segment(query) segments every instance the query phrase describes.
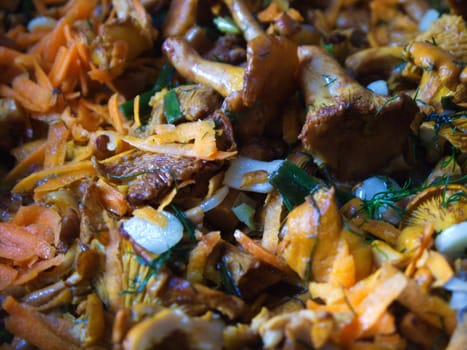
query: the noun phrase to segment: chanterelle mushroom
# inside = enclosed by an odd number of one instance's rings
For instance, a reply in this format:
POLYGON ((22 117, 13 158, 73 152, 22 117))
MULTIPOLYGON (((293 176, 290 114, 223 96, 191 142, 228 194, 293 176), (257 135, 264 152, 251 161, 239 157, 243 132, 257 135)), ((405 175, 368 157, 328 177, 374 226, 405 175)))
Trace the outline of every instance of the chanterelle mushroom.
POLYGON ((401 154, 404 145, 410 132, 410 126, 418 110, 416 103, 407 95, 396 95, 388 98, 373 93, 359 84, 345 73, 344 69, 323 48, 310 46, 299 47, 299 56, 301 63, 301 74, 300 78, 308 108, 307 118, 300 135, 302 142, 319 163, 323 163, 331 169, 338 179, 361 178, 385 166, 392 159, 401 154))
POLYGON ((204 59, 191 47, 185 39, 178 37, 165 40, 163 50, 177 71, 188 80, 207 85, 219 92, 222 96, 232 98, 233 103, 228 106, 229 111, 238 112, 244 107, 251 107, 244 118, 249 120, 249 123, 238 123, 236 131, 239 138, 244 139, 261 136, 267 125, 272 124, 275 117, 288 97, 294 93, 296 85, 296 78, 299 66, 296 44, 284 37, 265 35, 258 35, 247 43, 247 59, 246 68, 204 59))
POLYGON ((222 329, 223 325, 222 321, 214 319, 210 317, 191 318, 179 309, 171 310, 167 309, 139 323, 129 331, 123 343, 123 349, 141 350, 175 348, 179 347, 189 349, 222 349, 222 329), (174 347, 168 346, 173 344, 174 347))

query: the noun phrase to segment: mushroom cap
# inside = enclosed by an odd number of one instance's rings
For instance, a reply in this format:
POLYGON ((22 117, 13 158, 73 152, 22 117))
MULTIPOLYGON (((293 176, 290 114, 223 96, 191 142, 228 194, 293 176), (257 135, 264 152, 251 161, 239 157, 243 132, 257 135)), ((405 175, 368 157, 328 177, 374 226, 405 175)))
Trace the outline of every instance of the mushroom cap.
POLYGON ((445 186, 436 186, 430 187, 417 194, 406 207, 407 213, 404 219, 401 223, 401 229, 409 226, 424 225, 430 221, 434 223, 435 231, 439 232, 453 225, 467 220, 467 197, 465 197, 467 188, 463 185, 459 184, 452 184, 445 186))

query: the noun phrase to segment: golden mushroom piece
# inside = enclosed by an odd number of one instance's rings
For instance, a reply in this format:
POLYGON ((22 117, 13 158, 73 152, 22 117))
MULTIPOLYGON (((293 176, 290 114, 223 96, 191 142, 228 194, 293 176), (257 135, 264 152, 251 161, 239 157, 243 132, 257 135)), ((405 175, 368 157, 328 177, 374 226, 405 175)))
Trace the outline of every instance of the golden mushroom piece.
POLYGON ((417 194, 407 206, 407 214, 401 225, 402 229, 408 226, 424 225, 428 222, 433 222, 435 231, 439 232, 453 225, 467 220, 467 189, 464 185, 458 184, 450 184, 446 186, 444 185, 430 187, 417 194))
POLYGON ((332 56, 324 49, 314 46, 305 46, 299 48, 299 56, 301 64, 301 72, 300 79, 308 109, 307 118, 300 135, 303 144, 319 163, 323 163, 329 167, 339 179, 355 179, 362 178, 385 166, 394 158, 400 155, 410 133, 410 126, 418 111, 415 103, 408 95, 395 95, 389 98, 373 93, 352 79, 332 56))

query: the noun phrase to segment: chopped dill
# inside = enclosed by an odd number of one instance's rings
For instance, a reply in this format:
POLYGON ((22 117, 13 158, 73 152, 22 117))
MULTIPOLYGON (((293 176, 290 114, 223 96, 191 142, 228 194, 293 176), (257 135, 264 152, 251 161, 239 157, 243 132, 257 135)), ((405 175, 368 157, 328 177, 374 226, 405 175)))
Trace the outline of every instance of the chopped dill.
MULTIPOLYGON (((400 207, 397 203, 408 196, 416 194, 430 187, 439 186, 446 186, 452 184, 464 184, 467 180, 467 175, 462 176, 446 175, 435 179, 432 183, 414 187, 411 187, 412 183, 410 178, 399 190, 392 186, 388 190, 377 193, 370 199, 366 200, 362 200, 363 203, 361 208, 365 213, 367 217, 380 220, 382 219, 381 210, 388 207, 392 208, 401 218, 405 215, 406 211, 405 209, 400 207)), ((445 199, 446 206, 467 197, 463 191, 459 191, 460 193, 457 192, 445 199)))
POLYGON ((137 294, 143 292, 147 285, 151 277, 158 275, 162 269, 171 258, 172 256, 172 250, 168 250, 155 258, 149 262, 148 262, 138 255, 136 255, 136 259, 140 265, 146 266, 150 269, 146 276, 138 276, 130 282, 130 285, 128 289, 119 292, 120 295, 129 294, 137 294))
POLYGON ((330 75, 323 74, 322 77, 323 80, 325 84, 322 86, 327 87, 328 87, 332 85, 333 83, 337 81, 337 77, 334 77, 330 75))

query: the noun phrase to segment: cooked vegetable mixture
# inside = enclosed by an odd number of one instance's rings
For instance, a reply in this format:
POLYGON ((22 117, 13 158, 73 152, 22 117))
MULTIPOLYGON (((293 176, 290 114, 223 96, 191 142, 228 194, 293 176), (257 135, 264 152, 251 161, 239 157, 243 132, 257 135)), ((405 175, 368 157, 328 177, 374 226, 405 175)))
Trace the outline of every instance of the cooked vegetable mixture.
POLYGON ((436 349, 467 350, 467 8, 466 1, 382 0, 4 0, 0 6, 0 349, 101 349, 132 350, 161 349, 340 349, 363 350, 436 349))

